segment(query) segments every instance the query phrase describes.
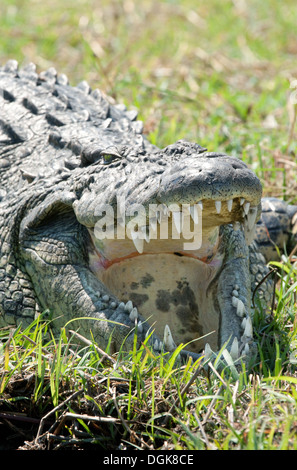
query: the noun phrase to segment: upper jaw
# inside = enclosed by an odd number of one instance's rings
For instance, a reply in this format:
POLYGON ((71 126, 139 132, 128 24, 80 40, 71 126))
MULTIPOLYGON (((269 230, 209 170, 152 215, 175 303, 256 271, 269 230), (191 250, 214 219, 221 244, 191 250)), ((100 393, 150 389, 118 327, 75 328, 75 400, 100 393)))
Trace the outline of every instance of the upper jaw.
POLYGON ((143 217, 135 217, 127 216, 125 222, 122 216, 120 220, 113 216, 109 221, 108 233, 100 234, 105 217, 98 220, 89 230, 94 244, 98 251, 108 259, 122 258, 134 254, 165 252, 177 252, 195 256, 199 258, 211 257, 216 241, 219 227, 223 225, 232 224, 235 231, 240 229, 244 232, 246 243, 250 244, 254 236, 255 225, 260 216, 261 206, 253 206, 250 201, 241 198, 223 200, 211 200, 199 201, 193 204, 171 204, 167 206, 163 204, 153 204, 153 210, 149 209, 149 214, 144 207, 143 217), (198 245, 186 243, 192 234, 197 236, 198 245))
POLYGON ((159 190, 156 197, 162 203, 167 204, 175 202, 191 203, 201 200, 217 200, 226 201, 237 198, 243 198, 248 201, 252 206, 256 206, 260 204, 262 193, 262 187, 260 181, 257 177, 246 165, 246 164, 237 158, 209 152, 198 155, 194 155, 186 161, 179 160, 166 167, 160 178, 159 190))

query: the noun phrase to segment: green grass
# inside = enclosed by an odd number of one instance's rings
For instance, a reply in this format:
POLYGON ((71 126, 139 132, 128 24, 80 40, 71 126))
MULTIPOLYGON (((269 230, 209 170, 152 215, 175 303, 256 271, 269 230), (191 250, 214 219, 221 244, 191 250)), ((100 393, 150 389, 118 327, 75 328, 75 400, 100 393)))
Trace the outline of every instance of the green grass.
MULTIPOLYGON (((297 78, 296 59, 297 6, 295 0, 240 1, 154 0, 111 0, 72 1, 2 0, 0 7, 0 63, 14 57, 21 63, 35 62, 39 71, 51 66, 68 75, 72 85, 86 79, 91 86, 100 88, 117 101, 138 109, 145 124, 145 133, 152 142, 162 147, 182 138, 196 141, 211 151, 220 150, 237 156, 249 164, 261 179, 265 195, 275 195, 297 204, 296 108, 290 100, 292 89, 289 84, 297 78)), ((146 348, 118 358, 104 358, 93 344, 78 350, 63 330, 59 338, 52 337, 49 323, 39 319, 27 330, 1 331, 0 360, 0 435, 11 448, 24 445, 28 447, 114 449, 118 448, 165 449, 297 449, 296 298, 297 275, 296 260, 286 258, 278 266, 278 278, 273 316, 264 317, 258 310, 254 318, 259 357, 252 368, 233 375, 226 371, 204 373, 197 363, 176 367, 172 358, 156 356, 146 348)))

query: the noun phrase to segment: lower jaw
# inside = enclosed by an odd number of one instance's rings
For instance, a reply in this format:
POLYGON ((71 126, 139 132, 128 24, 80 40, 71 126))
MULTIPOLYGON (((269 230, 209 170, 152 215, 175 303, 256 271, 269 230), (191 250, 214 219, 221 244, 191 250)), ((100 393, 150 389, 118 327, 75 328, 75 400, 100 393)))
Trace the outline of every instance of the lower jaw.
POLYGON ((152 326, 159 337, 163 337, 165 325, 169 326, 176 344, 183 343, 188 350, 196 353, 201 352, 207 342, 214 351, 219 348, 220 313, 216 304, 216 277, 222 265, 223 257, 217 254, 209 264, 188 256, 181 256, 171 253, 159 253, 157 254, 145 254, 131 258, 128 258, 113 264, 107 269, 97 270, 96 275, 113 294, 122 302, 131 301, 145 320, 152 326))

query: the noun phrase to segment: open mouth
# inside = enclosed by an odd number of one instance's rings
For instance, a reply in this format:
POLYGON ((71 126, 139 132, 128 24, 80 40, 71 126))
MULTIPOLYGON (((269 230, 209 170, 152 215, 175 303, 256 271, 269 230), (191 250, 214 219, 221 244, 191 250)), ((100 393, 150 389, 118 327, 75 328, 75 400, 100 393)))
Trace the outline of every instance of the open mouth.
POLYGON ((259 215, 259 208, 241 197, 226 200, 201 200, 172 212, 163 204, 159 205, 152 218, 146 218, 142 225, 135 223, 132 230, 125 223, 126 232, 124 237, 113 231, 112 236, 108 236, 108 227, 104 226, 106 236, 99 235, 96 226, 87 228, 90 234, 89 261, 91 270, 130 312, 133 316, 136 311, 152 326, 159 338, 163 338, 165 326, 169 326, 176 344, 184 343, 189 351, 200 353, 207 343, 213 351, 217 351, 228 338, 230 331, 228 324, 232 323, 231 353, 238 357, 252 337, 251 324, 249 316, 249 302, 248 289, 242 288, 240 264, 247 261, 240 250, 237 261, 234 249, 234 239, 242 241, 244 251, 253 238, 255 224, 259 215), (229 264, 230 250, 234 259, 234 266, 229 264))

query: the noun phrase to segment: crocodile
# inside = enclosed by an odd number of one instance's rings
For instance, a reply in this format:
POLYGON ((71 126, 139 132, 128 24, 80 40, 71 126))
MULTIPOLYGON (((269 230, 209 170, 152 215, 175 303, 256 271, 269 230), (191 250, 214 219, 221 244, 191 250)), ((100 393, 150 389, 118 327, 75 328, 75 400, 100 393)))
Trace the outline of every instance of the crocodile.
MULTIPOLYGON (((272 286, 264 256, 274 247, 274 241, 268 236, 265 221, 261 216, 262 185, 256 175, 239 158, 208 150, 195 143, 181 140, 161 149, 150 143, 143 134, 143 123, 137 119, 137 112, 115 102, 84 81, 75 86, 70 86, 66 75, 57 73, 54 67, 38 74, 33 63, 19 68, 17 61, 11 60, 0 68, 0 310, 0 327, 21 324, 25 327, 43 312, 49 311, 56 330, 69 324, 111 352, 131 348, 136 340, 139 346, 147 340, 157 352, 164 348, 169 351, 182 344, 182 354, 207 357, 225 347, 234 361, 251 357, 255 350, 252 293, 256 287, 263 310, 271 304, 272 286), (259 245, 265 246, 264 255, 260 253, 259 245)), ((297 210, 296 205, 290 212, 284 204, 279 210, 286 219, 288 229, 297 210)), ((279 208, 278 202, 267 202, 269 207, 279 208)))

